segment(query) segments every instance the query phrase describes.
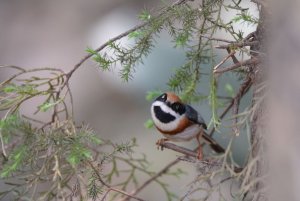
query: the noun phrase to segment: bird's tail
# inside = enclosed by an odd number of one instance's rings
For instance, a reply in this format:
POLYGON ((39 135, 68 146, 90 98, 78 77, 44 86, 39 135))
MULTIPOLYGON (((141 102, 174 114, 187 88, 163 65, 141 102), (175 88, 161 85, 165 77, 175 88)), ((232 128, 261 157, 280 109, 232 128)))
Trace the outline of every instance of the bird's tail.
POLYGON ((225 149, 220 145, 211 137, 206 133, 203 133, 202 137, 209 146, 217 153, 224 153, 225 151, 225 149))

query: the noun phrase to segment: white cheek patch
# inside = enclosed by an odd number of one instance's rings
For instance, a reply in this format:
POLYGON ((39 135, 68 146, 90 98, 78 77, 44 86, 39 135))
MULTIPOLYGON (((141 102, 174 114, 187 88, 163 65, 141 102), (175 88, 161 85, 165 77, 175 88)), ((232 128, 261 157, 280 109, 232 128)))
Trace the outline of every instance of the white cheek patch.
POLYGON ((175 112, 166 105, 165 104, 165 103, 158 101, 157 101, 152 104, 152 108, 155 106, 159 106, 162 110, 163 112, 168 113, 175 117, 176 118, 180 117, 180 115, 175 112))
POLYGON ((153 103, 151 107, 151 115, 155 125, 161 130, 166 131, 171 131, 175 130, 184 116, 185 115, 180 115, 175 112, 172 110, 167 106, 164 103, 157 101, 153 103), (163 111, 170 114, 175 117, 175 120, 171 122, 167 123, 164 123, 160 121, 160 120, 156 118, 154 111, 154 106, 160 106, 160 107, 162 110, 163 111))

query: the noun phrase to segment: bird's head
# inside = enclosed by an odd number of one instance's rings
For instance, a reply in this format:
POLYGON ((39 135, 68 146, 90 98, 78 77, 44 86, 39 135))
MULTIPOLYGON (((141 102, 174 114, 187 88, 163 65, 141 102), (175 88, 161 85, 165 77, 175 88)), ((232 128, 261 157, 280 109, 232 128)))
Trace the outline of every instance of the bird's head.
POLYGON ((152 104, 151 109, 151 114, 155 125, 159 130, 168 132, 177 129, 177 128, 180 123, 185 117, 186 108, 185 106, 177 95, 171 92, 166 92, 156 98, 152 104))

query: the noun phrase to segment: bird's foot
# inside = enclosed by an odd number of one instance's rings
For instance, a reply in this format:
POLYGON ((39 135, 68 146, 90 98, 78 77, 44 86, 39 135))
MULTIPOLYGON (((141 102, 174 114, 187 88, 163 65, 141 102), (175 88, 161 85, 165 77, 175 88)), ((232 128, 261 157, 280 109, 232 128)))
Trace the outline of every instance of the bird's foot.
POLYGON ((198 143, 197 158, 198 160, 202 160, 203 158, 203 152, 200 140, 201 136, 202 138, 203 133, 203 129, 202 128, 199 134, 198 133, 196 140, 197 138, 198 143))
POLYGON ((203 158, 203 152, 202 147, 203 146, 199 145, 197 153, 197 158, 198 160, 202 160, 203 158))
POLYGON ((163 150, 164 147, 163 146, 166 141, 167 141, 169 140, 165 138, 161 138, 163 139, 159 139, 156 143, 158 151, 159 149, 162 150, 163 150))

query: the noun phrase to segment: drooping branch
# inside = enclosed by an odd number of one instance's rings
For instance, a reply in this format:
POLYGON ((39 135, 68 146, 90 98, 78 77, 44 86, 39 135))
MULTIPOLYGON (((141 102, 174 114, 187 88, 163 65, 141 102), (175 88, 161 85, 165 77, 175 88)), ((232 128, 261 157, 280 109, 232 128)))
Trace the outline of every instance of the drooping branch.
MULTIPOLYGON (((110 44, 127 36, 131 33, 140 29, 148 25, 153 21, 149 20, 134 27, 114 37, 102 45, 95 49, 96 52, 100 52, 102 50, 110 44)), ((67 80, 70 79, 70 78, 75 71, 86 61, 94 55, 91 53, 89 53, 80 60, 67 74, 67 80)), ((168 7, 159 13, 155 18, 159 18, 160 17, 167 12, 167 11, 170 7, 171 9, 182 4, 183 4, 188 1, 192 1, 190 0, 178 0, 169 7, 168 7)))

